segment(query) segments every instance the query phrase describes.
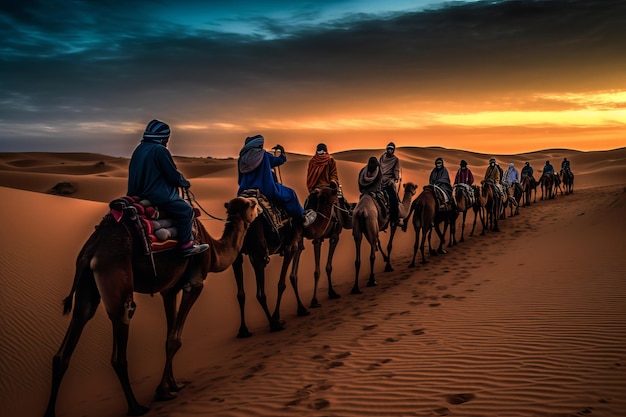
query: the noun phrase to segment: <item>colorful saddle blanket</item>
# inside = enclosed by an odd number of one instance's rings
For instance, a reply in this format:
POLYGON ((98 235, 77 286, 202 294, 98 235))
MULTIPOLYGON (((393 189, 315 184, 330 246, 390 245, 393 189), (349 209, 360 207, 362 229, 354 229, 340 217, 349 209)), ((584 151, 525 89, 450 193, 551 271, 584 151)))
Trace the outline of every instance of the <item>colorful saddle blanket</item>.
POLYGON ((259 216, 273 233, 278 237, 280 229, 290 222, 291 219, 284 208, 280 207, 270 200, 257 189, 246 189, 239 195, 248 198, 253 198, 257 200, 262 210, 261 216, 259 216))
MULTIPOLYGON (((132 196, 125 196, 114 200, 109 203, 110 213, 118 223, 125 217, 136 225, 139 235, 145 237, 143 244, 144 250, 146 254, 159 252, 175 248, 178 244, 176 222, 165 213, 161 212, 147 200, 132 196)), ((200 213, 198 208, 194 208, 194 217, 199 217, 200 213)))

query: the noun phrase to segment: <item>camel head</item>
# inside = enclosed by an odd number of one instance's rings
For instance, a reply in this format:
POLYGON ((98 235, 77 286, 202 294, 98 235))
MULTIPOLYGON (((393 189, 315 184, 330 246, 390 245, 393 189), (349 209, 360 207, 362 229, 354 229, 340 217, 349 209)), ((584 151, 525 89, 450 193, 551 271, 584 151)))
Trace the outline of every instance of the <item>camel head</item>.
POLYGON ((238 216, 242 218, 247 225, 251 223, 262 213, 262 208, 256 198, 237 197, 224 204, 227 211, 227 217, 238 216))
POLYGON ((417 184, 415 184, 411 182, 408 182, 402 185, 405 191, 405 193, 409 193, 411 196, 415 195, 418 187, 417 184))

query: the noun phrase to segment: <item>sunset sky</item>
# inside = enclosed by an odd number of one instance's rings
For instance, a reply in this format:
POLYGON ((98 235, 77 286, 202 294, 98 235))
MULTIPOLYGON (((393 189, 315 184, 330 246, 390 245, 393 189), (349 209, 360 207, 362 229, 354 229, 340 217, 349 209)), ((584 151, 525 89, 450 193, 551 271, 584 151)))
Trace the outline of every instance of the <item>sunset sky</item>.
POLYGON ((290 152, 312 154, 318 142, 327 142, 330 152, 359 148, 382 148, 391 140, 398 146, 438 146, 490 153, 513 153, 552 148, 588 150, 611 149, 626 146, 626 2, 602 0, 492 1, 365 0, 268 1, 234 0, 224 2, 195 0, 131 1, 2 1, 0 12, 0 151, 94 152, 129 157, 147 122, 156 117, 170 124, 173 132, 170 148, 175 155, 224 157, 236 156, 246 136, 263 133, 268 148, 279 142, 290 152))

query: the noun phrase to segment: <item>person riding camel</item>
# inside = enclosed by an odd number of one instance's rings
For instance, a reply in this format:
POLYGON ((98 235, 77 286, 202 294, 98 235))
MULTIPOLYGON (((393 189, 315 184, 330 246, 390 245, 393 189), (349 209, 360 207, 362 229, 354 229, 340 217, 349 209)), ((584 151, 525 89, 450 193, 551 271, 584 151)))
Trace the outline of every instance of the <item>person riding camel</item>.
POLYGON ((571 172, 570 163, 570 162, 567 157, 565 157, 561 164, 561 167, 560 172, 562 176, 563 172, 564 171, 571 172))
POLYGON ((208 250, 209 245, 195 243, 192 228, 194 211, 190 204, 179 195, 179 188, 188 189, 191 185, 178 170, 167 147, 171 133, 169 125, 155 118, 147 124, 141 141, 132 154, 129 165, 128 188, 127 195, 136 196, 149 201, 162 212, 172 216, 176 222, 179 248, 183 256, 192 256, 208 250))
POLYGON ((522 169, 521 174, 522 178, 525 175, 529 177, 532 182, 532 184, 536 184, 536 180, 534 177, 534 170, 530 164, 529 162, 525 162, 524 166, 522 169))
POLYGON ((390 214, 390 223, 402 226, 402 221, 399 217, 399 205, 400 199, 395 185, 399 182, 400 176, 400 160, 395 154, 395 144, 391 141, 386 147, 386 151, 379 157, 379 162, 382 173, 382 188, 388 197, 390 214))
POLYGON ((468 163, 464 160, 460 160, 460 167, 455 176, 454 184, 466 184, 472 186, 474 182, 473 172, 467 167, 468 163))
POLYGON ((508 168, 504 177, 504 181, 510 186, 511 186, 515 183, 519 183, 520 180, 519 173, 513 162, 511 162, 508 168))
POLYGON ((504 187, 502 183, 503 171, 501 167, 497 164, 496 159, 493 157, 489 159, 489 165, 487 169, 483 180, 491 182, 496 186, 497 191, 501 194, 500 197, 505 193, 504 187))
POLYGON ((360 193, 364 194, 368 193, 373 194, 378 194, 381 192, 382 174, 379 161, 376 157, 373 156, 369 158, 367 165, 360 170, 358 177, 358 185, 360 193))
POLYGON ((238 181, 239 187, 238 196, 248 189, 257 189, 269 199, 282 204, 289 215, 297 221, 301 221, 304 228, 309 226, 315 221, 316 213, 312 210, 305 211, 300 203, 294 190, 276 181, 271 168, 280 166, 286 162, 286 157, 284 149, 281 145, 277 145, 273 148, 279 152, 280 156, 275 156, 263 149, 265 139, 261 134, 245 138, 245 143, 239 154, 238 167, 238 181))
POLYGON ((309 192, 312 192, 315 188, 322 187, 328 187, 337 189, 337 195, 340 207, 344 209, 349 209, 349 205, 346 201, 343 195, 342 187, 339 181, 336 161, 332 158, 328 152, 327 144, 319 143, 316 148, 316 152, 309 162, 307 172, 306 185, 309 192))
POLYGON ((554 174, 554 167, 551 165, 549 160, 547 160, 543 169, 542 176, 545 176, 550 174, 554 174))
POLYGON ((454 210, 455 206, 454 200, 452 197, 452 187, 448 170, 445 168, 443 158, 439 157, 435 159, 435 167, 431 172, 429 178, 429 185, 432 185, 440 189, 444 192, 444 204, 450 204, 454 210))

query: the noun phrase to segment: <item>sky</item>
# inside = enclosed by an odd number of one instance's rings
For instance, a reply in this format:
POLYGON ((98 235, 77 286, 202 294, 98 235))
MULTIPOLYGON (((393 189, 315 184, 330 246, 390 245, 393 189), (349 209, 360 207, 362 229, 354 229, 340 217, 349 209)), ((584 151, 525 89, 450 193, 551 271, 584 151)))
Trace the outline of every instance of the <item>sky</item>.
POLYGON ((130 156, 146 125, 153 117, 167 122, 173 131, 169 147, 173 154, 189 156, 236 157, 247 135, 264 134, 267 149, 279 142, 288 151, 313 155, 317 142, 327 143, 331 153, 351 149, 382 149, 391 140, 398 146, 436 146, 488 153, 516 153, 553 148, 599 150, 626 147, 626 2, 603 0, 497 1, 367 0, 255 1, 153 0, 19 0, 0 4, 0 152, 93 152, 116 156, 130 156))

